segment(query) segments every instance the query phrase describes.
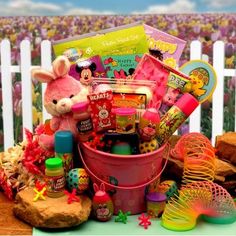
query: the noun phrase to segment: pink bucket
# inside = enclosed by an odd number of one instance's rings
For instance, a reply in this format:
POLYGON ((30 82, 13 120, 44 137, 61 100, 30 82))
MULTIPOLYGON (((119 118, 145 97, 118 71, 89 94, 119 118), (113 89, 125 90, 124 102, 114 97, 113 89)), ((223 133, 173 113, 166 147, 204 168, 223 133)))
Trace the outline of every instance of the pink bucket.
POLYGON ((118 214, 119 209, 125 212, 129 211, 133 214, 138 214, 146 211, 145 196, 145 188, 150 184, 159 178, 167 163, 170 148, 168 143, 164 145, 159 149, 150 153, 135 155, 119 155, 107 153, 93 149, 85 144, 78 145, 78 148, 82 161, 86 170, 89 174, 93 182, 95 182, 99 184, 103 182, 106 186, 106 190, 112 193, 112 198, 114 205, 114 214, 118 214), (166 159, 164 166, 162 167, 163 158, 166 159), (81 153, 80 146, 82 150, 81 153))

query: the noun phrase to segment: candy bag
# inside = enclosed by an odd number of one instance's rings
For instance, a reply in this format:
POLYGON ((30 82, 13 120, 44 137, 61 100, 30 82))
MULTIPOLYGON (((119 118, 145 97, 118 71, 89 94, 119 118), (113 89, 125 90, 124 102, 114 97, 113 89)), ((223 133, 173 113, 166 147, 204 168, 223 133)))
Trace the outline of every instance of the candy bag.
POLYGON ((115 128, 115 116, 112 112, 113 100, 113 95, 111 89, 110 91, 106 91, 101 93, 95 93, 88 95, 89 105, 90 105, 91 115, 95 132, 99 132, 105 130, 113 128, 115 128))

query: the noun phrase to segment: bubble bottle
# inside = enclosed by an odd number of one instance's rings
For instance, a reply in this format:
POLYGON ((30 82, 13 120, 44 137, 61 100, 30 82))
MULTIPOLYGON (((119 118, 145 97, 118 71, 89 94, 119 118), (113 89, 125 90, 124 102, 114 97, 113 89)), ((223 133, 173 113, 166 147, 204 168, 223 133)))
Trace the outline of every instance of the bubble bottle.
POLYGON ((64 173, 63 164, 61 159, 57 157, 53 158, 50 158, 45 161, 46 168, 45 170, 46 180, 47 186, 46 184, 47 192, 47 196, 54 198, 56 198, 60 197, 64 195, 65 182, 65 178, 64 173))
POLYGON ((88 109, 89 107, 89 103, 87 102, 80 102, 76 104, 75 103, 72 107, 73 117, 77 122, 76 125, 78 133, 78 139, 81 143, 82 142, 88 141, 89 137, 91 137, 93 130, 93 125, 92 121, 91 114, 88 109))
POLYGON ((67 177, 68 172, 73 168, 73 136, 71 132, 72 131, 57 131, 55 135, 55 156, 61 158, 63 165, 65 174, 67 177))

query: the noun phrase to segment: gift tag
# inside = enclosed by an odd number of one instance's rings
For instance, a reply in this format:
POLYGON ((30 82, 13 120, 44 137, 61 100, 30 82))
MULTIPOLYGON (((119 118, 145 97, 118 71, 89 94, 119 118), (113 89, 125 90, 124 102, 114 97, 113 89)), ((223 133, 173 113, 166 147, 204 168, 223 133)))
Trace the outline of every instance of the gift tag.
POLYGON ((198 103, 202 103, 212 96, 213 93, 215 89, 217 82, 217 78, 216 73, 213 67, 208 63, 204 61, 200 60, 192 60, 182 65, 179 70, 190 77, 191 83, 191 87, 189 92, 200 102, 198 103))

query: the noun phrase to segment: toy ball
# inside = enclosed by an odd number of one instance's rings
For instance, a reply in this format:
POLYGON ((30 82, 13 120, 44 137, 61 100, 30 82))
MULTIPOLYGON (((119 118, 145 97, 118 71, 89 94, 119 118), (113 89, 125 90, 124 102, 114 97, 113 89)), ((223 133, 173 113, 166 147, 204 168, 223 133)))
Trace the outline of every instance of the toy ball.
POLYGON ((125 155, 131 155, 132 153, 131 147, 129 143, 125 142, 118 142, 112 146, 111 151, 112 154, 125 155))
POLYGON ((139 145, 139 150, 141 154, 152 152, 158 149, 159 147, 158 143, 156 139, 152 139, 151 141, 141 141, 139 145))
POLYGON ((67 185, 70 191, 71 189, 71 191, 75 188, 79 194, 84 192, 87 188, 88 190, 89 182, 89 176, 85 170, 86 169, 80 168, 74 168, 76 169, 71 169, 68 174, 67 179, 67 185))

